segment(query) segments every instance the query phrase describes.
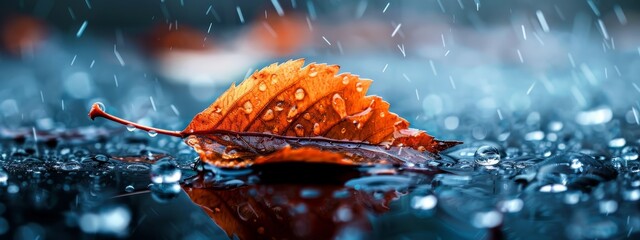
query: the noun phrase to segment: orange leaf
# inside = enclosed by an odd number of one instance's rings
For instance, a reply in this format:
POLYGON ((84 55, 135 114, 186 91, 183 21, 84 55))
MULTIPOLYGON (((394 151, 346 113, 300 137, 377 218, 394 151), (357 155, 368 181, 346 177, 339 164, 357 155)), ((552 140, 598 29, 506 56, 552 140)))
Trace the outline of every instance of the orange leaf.
POLYGON ((438 152, 461 143, 454 141, 440 141, 420 130, 410 128, 406 120, 389 111, 389 104, 377 96, 367 96, 366 93, 372 81, 347 73, 338 74, 339 66, 311 63, 303 68, 304 61, 300 59, 280 64, 273 64, 256 72, 238 86, 233 85, 205 110, 196 115, 188 126, 181 132, 161 130, 138 125, 106 114, 95 104, 89 115, 92 119, 98 116, 145 130, 186 138, 186 142, 198 152, 202 160, 222 167, 242 167, 254 164, 275 161, 276 156, 258 158, 279 151, 278 158, 296 161, 313 159, 318 162, 331 162, 345 164, 377 164, 382 163, 401 164, 407 162, 419 163, 435 158, 438 152), (319 154, 318 150, 334 153, 314 158, 310 155, 319 154), (304 148, 307 150, 293 151, 286 148, 304 148))

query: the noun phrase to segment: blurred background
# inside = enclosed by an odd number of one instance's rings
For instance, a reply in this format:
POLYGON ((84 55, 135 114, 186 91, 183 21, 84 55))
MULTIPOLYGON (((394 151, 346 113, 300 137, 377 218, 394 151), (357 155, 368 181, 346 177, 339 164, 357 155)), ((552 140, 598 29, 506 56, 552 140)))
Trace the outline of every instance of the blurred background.
POLYGON ((575 119, 579 124, 604 121, 618 115, 632 123, 637 123, 640 65, 640 3, 632 0, 607 1, 587 0, 564 1, 530 0, 504 1, 469 0, 387 1, 366 0, 350 1, 277 0, 253 1, 141 0, 137 1, 51 0, 13 0, 0 2, 0 82, 0 123, 6 130, 21 127, 49 130, 93 124, 85 115, 94 101, 104 102, 108 111, 124 118, 155 126, 182 129, 194 114, 202 110, 233 82, 238 83, 254 71, 274 62, 303 58, 310 62, 323 62, 340 65, 344 71, 375 80, 369 93, 382 96, 391 103, 391 109, 420 127, 435 133, 465 125, 496 122, 516 116, 532 113, 571 118, 595 112, 600 119, 575 119))

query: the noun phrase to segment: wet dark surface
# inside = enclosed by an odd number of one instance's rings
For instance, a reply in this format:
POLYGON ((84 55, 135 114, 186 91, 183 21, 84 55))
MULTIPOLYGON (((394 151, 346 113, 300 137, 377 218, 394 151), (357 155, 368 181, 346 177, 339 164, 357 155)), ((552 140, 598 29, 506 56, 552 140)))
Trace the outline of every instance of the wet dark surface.
MULTIPOLYGON (((57 137, 58 141, 34 142, 32 136, 5 134, 2 146, 3 181, 1 186, 3 235, 17 239, 96 238, 115 238, 202 239, 235 236, 245 239, 272 237, 280 239, 309 238, 313 239, 340 238, 419 239, 430 238, 453 239, 533 239, 544 237, 580 239, 635 238, 640 228, 638 201, 640 197, 640 168, 636 143, 616 139, 606 142, 586 136, 578 138, 581 133, 601 127, 614 128, 619 121, 614 118, 611 122, 596 126, 584 126, 556 121, 534 123, 545 131, 507 131, 510 136, 503 140, 473 140, 445 152, 440 159, 398 167, 383 166, 351 167, 326 164, 268 164, 245 169, 218 169, 198 162, 195 153, 178 138, 149 137, 140 133, 89 127, 71 131, 78 133, 72 138, 57 137)), ((621 129, 632 137, 639 127, 624 124, 621 129)), ((532 126, 523 122, 524 129, 532 126)))

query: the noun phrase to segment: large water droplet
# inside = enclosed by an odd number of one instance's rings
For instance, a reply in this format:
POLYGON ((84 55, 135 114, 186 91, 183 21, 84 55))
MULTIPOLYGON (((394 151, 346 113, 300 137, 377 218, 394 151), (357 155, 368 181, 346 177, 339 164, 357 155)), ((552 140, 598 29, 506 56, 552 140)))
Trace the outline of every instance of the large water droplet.
POLYGON ((275 108, 274 106, 275 111, 278 111, 279 112, 284 110, 284 103, 283 101, 279 101, 278 103, 277 101, 275 108))
POLYGON ((104 104, 102 102, 98 102, 96 103, 100 110, 105 111, 105 109, 106 109, 104 104))
POLYGON ((315 68, 312 68, 310 74, 309 72, 309 77, 316 77, 318 74, 318 72, 313 69, 315 68))
POLYGON ((342 82, 345 86, 346 85, 349 83, 349 79, 348 76, 344 76, 342 80, 342 82))
POLYGON ((150 177, 152 182, 156 184, 176 183, 180 180, 181 176, 181 170, 173 163, 167 160, 161 160, 154 164, 151 168, 150 177))
POLYGON ((251 102, 250 101, 246 101, 243 105, 244 113, 246 114, 250 114, 253 110, 253 106, 251 102))
POLYGON ((311 117, 310 112, 309 114, 308 112, 304 114, 303 117, 305 120, 311 120, 311 117))
POLYGON ((266 91, 267 87, 265 83, 261 82, 259 85, 258 89, 261 91, 264 91, 262 92, 266 91))
POLYGON ((480 146, 476 151, 474 155, 474 156, 476 163, 481 165, 488 166, 494 165, 500 162, 500 153, 498 149, 496 147, 492 146, 480 146))
POLYGON ((106 156, 102 154, 98 154, 94 156, 93 160, 96 160, 94 161, 105 163, 103 162, 108 162, 109 158, 106 156))
POLYGON ((300 100, 304 99, 305 95, 305 91, 301 88, 298 88, 295 93, 294 96, 295 94, 295 99, 300 101, 300 100))
POLYGON ((342 128, 341 131, 342 134, 346 133, 346 128, 342 128))
POLYGON ((136 127, 130 124, 126 126, 127 130, 130 132, 135 131, 136 129, 136 127))
POLYGON ((334 109, 339 115, 341 119, 344 119, 347 115, 346 111, 346 107, 344 99, 337 93, 333 95, 332 102, 332 106, 334 109))
POLYGON ((133 192, 135 190, 134 186, 130 185, 129 185, 125 187, 125 191, 128 192, 133 192))
POLYGON ((296 127, 295 125, 294 130, 296 134, 296 136, 300 137, 304 136, 304 126, 300 124, 296 124, 296 127))
POLYGON ((159 134, 155 131, 154 130, 150 130, 149 132, 148 130, 148 134, 150 137, 154 137, 158 135, 159 134))
POLYGON ((615 138, 611 140, 610 140, 608 144, 610 148, 621 148, 625 146, 626 144, 626 140, 623 138, 615 138))
POLYGON ((352 123, 356 126, 357 129, 362 129, 363 125, 362 123, 356 120, 355 119, 352 123))
POLYGON ((274 115, 273 110, 269 109, 263 114, 262 119, 265 121, 269 121, 273 119, 274 119, 274 115))
POLYGON ((276 74, 272 74, 271 77, 271 84, 274 85, 278 83, 278 78, 276 74))
POLYGON ((621 156, 624 160, 629 161, 637 160, 639 155, 638 150, 636 147, 632 146, 626 146, 628 147, 624 147, 621 152, 621 156))
POLYGON ((287 115, 287 121, 290 122, 297 116, 298 112, 297 106, 294 105, 289 111, 287 115))
POLYGON ((218 106, 215 106, 214 109, 215 114, 216 113, 220 113, 222 110, 222 108, 218 106))
POLYGON ((355 86, 356 86, 356 91, 358 92, 362 92, 363 90, 363 84, 361 82, 357 82, 355 86))
POLYGON ((320 135, 321 132, 319 123, 314 123, 313 128, 313 133, 316 135, 320 135))

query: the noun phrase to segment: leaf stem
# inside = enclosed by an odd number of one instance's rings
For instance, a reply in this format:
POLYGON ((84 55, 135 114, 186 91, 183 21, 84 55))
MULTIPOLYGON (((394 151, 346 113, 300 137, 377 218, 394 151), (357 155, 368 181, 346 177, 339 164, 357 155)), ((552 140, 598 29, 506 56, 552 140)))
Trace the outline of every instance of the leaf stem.
POLYGON ((184 133, 180 131, 174 131, 155 128, 142 125, 123 119, 116 117, 105 112, 101 107, 102 104, 95 102, 92 106, 88 115, 93 121, 97 117, 101 117, 126 126, 132 126, 138 129, 149 132, 153 131, 159 134, 183 138, 186 137, 184 133))

